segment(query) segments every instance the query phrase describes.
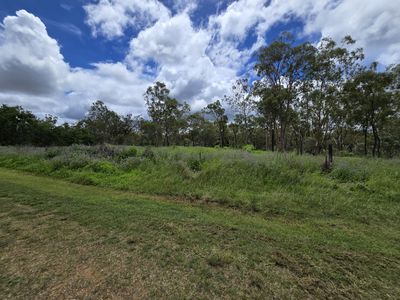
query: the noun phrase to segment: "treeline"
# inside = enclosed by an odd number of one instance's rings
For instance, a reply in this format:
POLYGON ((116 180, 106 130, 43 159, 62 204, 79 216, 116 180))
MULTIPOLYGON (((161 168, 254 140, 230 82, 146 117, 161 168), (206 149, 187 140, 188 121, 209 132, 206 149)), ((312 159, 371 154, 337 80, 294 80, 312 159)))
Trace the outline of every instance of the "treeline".
POLYGON ((145 119, 140 116, 119 115, 100 101, 94 102, 85 118, 73 125, 67 124, 57 125, 57 119, 51 116, 41 119, 20 107, 11 107, 4 105, 0 108, 0 145, 34 145, 38 146, 105 143, 165 146, 174 145, 219 147, 251 147, 276 151, 296 151, 300 154, 305 153, 320 154, 331 143, 337 150, 367 155, 392 157, 400 154, 400 65, 393 65, 381 72, 376 62, 365 68, 363 50, 354 47, 355 41, 350 37, 345 37, 341 46, 330 39, 323 39, 317 47, 309 43, 295 44, 293 37, 285 32, 275 41, 259 51, 254 69, 257 78, 243 78, 235 82, 229 95, 208 105, 201 112, 192 112, 189 105, 170 96, 170 92, 164 83, 158 82, 148 88, 144 96, 149 118, 145 119), (229 109, 230 120, 225 108, 229 109))

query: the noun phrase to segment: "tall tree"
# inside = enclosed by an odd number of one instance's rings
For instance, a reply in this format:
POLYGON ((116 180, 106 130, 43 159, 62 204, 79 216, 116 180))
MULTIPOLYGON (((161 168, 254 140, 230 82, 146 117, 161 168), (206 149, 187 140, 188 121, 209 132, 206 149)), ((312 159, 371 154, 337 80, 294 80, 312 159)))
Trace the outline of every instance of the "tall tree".
POLYGON ((218 100, 215 102, 207 105, 203 110, 204 113, 211 116, 213 118, 214 122, 218 129, 219 139, 219 143, 220 147, 225 147, 226 135, 226 130, 227 126, 228 118, 225 114, 225 110, 222 106, 220 101, 218 100))
MULTIPOLYGON (((242 78, 244 79, 239 79, 233 84, 231 94, 225 97, 224 99, 236 114, 235 119, 238 126, 241 127, 244 134, 244 143, 246 144, 250 143, 251 117, 255 109, 255 102, 251 90, 248 78, 242 78)), ((237 141, 236 137, 234 141, 237 141)))
POLYGON ((124 118, 120 116, 115 112, 111 110, 101 101, 95 101, 90 108, 86 118, 83 121, 82 126, 90 132, 94 139, 96 143, 121 143, 121 136, 125 135, 131 131, 130 124, 130 117, 128 116, 124 118))
POLYGON ((332 133, 335 129, 336 135, 336 141, 340 149, 346 125, 345 122, 346 112, 341 101, 341 93, 345 80, 352 77, 360 68, 359 62, 364 58, 363 50, 359 48, 351 51, 347 47, 356 43, 349 35, 342 40, 342 47, 338 46, 332 39, 324 38, 316 49, 307 78, 307 83, 304 89, 304 95, 301 99, 300 109, 305 110, 308 117, 313 135, 317 142, 316 147, 317 153, 326 147, 327 141, 331 139, 332 133))
POLYGON ((381 156, 381 137, 380 132, 390 116, 396 114, 396 95, 390 92, 389 89, 393 84, 394 78, 389 72, 377 72, 377 63, 373 63, 369 69, 359 73, 351 80, 346 85, 346 90, 349 94, 351 101, 348 102, 348 106, 353 113, 353 118, 355 122, 363 128, 365 138, 364 143, 365 154, 367 154, 367 140, 366 140, 368 129, 371 128, 374 140, 372 152, 373 156, 381 156))
MULTIPOLYGON (((279 149, 284 152, 286 148, 286 132, 293 116, 293 103, 297 100, 298 94, 310 67, 310 56, 312 59, 314 52, 314 48, 309 43, 305 43, 295 46, 293 37, 288 33, 284 33, 275 41, 268 46, 261 49, 258 56, 258 60, 255 69, 261 78, 257 87, 257 91, 258 95, 269 93, 268 97, 264 95, 261 98, 273 104, 276 114, 275 127, 277 122, 279 126, 279 149)), ((259 111, 262 113, 266 110, 259 111)))
POLYGON ((183 118, 190 110, 189 104, 180 104, 176 99, 169 97, 170 91, 163 82, 156 82, 154 85, 149 87, 144 95, 146 103, 148 109, 148 113, 154 124, 156 135, 156 145, 160 145, 162 141, 164 145, 169 146, 171 142, 171 137, 179 131, 184 124, 183 118))

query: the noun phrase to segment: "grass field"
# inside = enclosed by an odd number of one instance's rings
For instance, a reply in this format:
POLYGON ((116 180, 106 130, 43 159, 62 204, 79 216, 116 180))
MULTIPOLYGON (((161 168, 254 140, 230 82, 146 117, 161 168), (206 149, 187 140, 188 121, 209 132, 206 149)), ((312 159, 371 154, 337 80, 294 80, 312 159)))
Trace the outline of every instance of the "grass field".
POLYGON ((320 172, 321 157, 300 157, 267 153, 248 153, 241 151, 192 148, 158 149, 144 155, 145 148, 127 156, 126 149, 105 150, 96 148, 64 149, 30 149, 0 148, 0 270, 0 298, 82 298, 86 299, 111 298, 274 298, 283 299, 321 298, 400 299, 400 162, 396 160, 373 160, 358 158, 337 158, 332 172, 320 172))

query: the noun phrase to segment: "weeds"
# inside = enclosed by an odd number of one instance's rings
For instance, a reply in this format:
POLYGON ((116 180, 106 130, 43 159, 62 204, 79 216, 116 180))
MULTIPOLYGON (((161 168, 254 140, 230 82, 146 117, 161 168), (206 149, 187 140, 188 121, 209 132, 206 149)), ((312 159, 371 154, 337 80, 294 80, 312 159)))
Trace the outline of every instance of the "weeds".
POLYGON ((208 201, 253 212, 277 215, 295 215, 302 217, 301 208, 312 208, 313 213, 322 215, 340 213, 359 218, 354 210, 347 210, 349 200, 362 211, 374 218, 380 218, 372 213, 369 206, 380 206, 376 201, 364 202, 370 197, 380 197, 382 201, 399 197, 400 160, 378 160, 347 157, 337 158, 330 172, 321 172, 321 163, 325 162, 323 156, 299 156, 290 153, 252 152, 240 150, 190 147, 150 148, 104 145, 91 147, 75 145, 70 147, 57 147, 48 149, 0 147, 0 166, 63 178, 71 181, 129 190, 141 193, 176 196, 193 199, 193 195, 200 201, 208 201))

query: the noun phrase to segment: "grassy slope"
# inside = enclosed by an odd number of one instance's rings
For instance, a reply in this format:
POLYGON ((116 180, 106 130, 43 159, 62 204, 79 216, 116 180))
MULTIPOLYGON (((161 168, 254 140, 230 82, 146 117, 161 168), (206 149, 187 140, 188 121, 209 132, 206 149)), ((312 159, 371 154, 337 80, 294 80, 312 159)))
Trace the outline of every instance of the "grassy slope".
POLYGON ((0 168, 0 270, 0 298, 52 297, 101 298, 111 297, 206 298, 231 298, 235 297, 262 298, 399 298, 400 255, 399 220, 392 216, 398 208, 398 201, 380 196, 366 199, 367 207, 359 206, 353 198, 356 209, 350 213, 328 216, 324 214, 325 203, 314 203, 317 213, 300 207, 296 211, 294 206, 289 206, 289 213, 266 216, 263 212, 250 214, 230 209, 201 204, 195 205, 179 202, 165 201, 160 197, 145 197, 126 192, 73 184, 0 168), (372 219, 352 218, 359 211, 375 210, 376 218, 370 213, 372 219), (389 206, 386 211, 380 201, 389 206))
MULTIPOLYGON (((311 217, 339 219, 368 223, 390 222, 394 225, 398 225, 400 190, 400 160, 378 160, 358 158, 335 158, 335 168, 330 174, 321 174, 321 163, 324 157, 301 156, 266 153, 253 154, 235 150, 223 150, 204 148, 184 148, 180 147, 155 149, 155 159, 144 159, 139 156, 120 160, 116 153, 106 156, 96 147, 75 147, 50 149, 47 153, 42 149, 35 148, 30 150, 0 147, 0 166, 63 179, 76 183, 106 187, 146 194, 178 197, 197 202, 211 202, 245 211, 258 212, 267 217, 284 216, 301 219, 311 217), (198 170, 193 170, 193 162, 199 162, 200 152, 202 159, 198 170)), ((107 151, 117 151, 113 148, 107 151)))

